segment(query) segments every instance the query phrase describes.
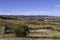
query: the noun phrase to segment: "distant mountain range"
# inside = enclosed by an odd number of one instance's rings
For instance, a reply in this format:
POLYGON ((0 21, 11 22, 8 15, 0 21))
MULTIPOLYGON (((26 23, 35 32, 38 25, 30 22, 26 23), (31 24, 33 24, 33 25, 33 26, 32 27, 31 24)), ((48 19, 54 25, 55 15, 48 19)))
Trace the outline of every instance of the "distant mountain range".
POLYGON ((41 19, 59 19, 60 21, 60 16, 54 16, 42 15, 27 15, 29 16, 23 15, 0 15, 0 19, 1 17, 12 18, 30 18, 39 19, 43 18, 41 19))

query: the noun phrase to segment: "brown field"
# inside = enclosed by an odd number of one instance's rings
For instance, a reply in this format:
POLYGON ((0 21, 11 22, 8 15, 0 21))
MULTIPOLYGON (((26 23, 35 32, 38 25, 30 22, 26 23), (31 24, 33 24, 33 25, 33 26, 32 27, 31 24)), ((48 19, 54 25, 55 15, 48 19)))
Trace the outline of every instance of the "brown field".
POLYGON ((27 35, 29 37, 21 38, 16 38, 14 34, 6 35, 4 35, 2 30, 1 29, 5 29, 3 28, 1 28, 1 25, 0 28, 0 40, 60 40, 60 20, 56 21, 56 20, 49 21, 51 20, 46 21, 42 21, 34 20, 31 21, 26 19, 18 20, 5 19, 3 20, 4 19, 0 19, 0 25, 6 24, 19 24, 20 23, 25 24, 30 28, 31 28, 33 29, 29 31, 31 32, 27 35))

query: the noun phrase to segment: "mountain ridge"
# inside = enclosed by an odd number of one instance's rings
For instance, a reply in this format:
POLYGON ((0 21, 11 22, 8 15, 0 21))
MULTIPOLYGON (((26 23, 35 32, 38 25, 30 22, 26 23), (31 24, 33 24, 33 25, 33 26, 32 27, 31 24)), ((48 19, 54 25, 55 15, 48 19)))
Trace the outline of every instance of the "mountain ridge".
POLYGON ((60 16, 54 16, 42 15, 0 15, 0 18, 3 17, 15 18, 30 18, 41 19, 41 18, 44 19, 59 19, 60 21, 60 16))

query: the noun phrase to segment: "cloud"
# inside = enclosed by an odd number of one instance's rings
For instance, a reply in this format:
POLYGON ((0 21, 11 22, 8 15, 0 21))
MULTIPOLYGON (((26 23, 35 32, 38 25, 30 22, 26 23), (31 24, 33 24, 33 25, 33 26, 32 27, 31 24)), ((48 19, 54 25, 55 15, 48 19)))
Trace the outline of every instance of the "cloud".
POLYGON ((24 11, 26 12, 22 12, 25 13, 49 13, 49 11, 24 11))
POLYGON ((60 7, 60 5, 56 5, 56 7, 60 7))
POLYGON ((50 11, 26 11, 24 12, 19 12, 22 13, 24 15, 41 15, 50 13, 50 11))
POLYGON ((11 12, 0 12, 0 15, 46 15, 52 12, 48 11, 13 11, 11 12))

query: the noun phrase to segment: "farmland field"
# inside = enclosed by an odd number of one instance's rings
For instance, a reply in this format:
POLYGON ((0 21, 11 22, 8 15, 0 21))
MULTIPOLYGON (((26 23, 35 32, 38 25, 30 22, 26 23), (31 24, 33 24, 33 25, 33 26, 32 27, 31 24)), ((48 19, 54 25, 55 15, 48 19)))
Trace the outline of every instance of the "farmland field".
MULTIPOLYGON (((60 20, 52 20, 42 21, 37 19, 35 20, 22 19, 21 20, 19 19, 15 20, 17 19, 11 20, 13 19, 0 19, 0 34, 0 40, 60 40, 60 20), (10 25, 8 24, 15 25, 20 23, 25 24, 30 28, 30 33, 26 36, 28 37, 22 37, 18 38, 14 36, 16 35, 12 34, 14 33, 5 35, 3 34, 3 30, 1 30, 2 29, 4 29, 4 25, 6 24, 10 25), (2 27, 3 28, 1 28, 1 27, 2 27)), ((13 28, 15 27, 14 25, 13 28)))

